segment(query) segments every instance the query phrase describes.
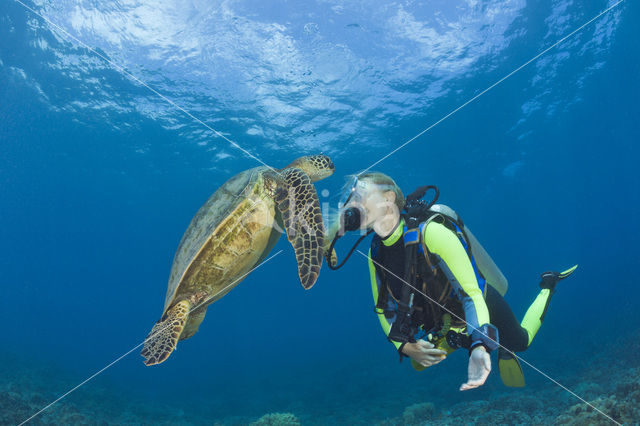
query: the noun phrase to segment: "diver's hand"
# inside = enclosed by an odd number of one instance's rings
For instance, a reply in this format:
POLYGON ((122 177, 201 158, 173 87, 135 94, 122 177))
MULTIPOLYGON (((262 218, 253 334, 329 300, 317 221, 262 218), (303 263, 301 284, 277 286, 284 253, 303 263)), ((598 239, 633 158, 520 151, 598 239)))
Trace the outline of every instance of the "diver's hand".
POLYGON ((480 386, 484 384, 491 370, 491 362, 490 355, 483 346, 479 346, 474 348, 469 358, 468 371, 468 380, 466 383, 462 384, 459 390, 462 391, 472 389, 480 386))
POLYGON ((433 344, 421 339, 414 343, 406 343, 402 349, 403 353, 408 356, 417 363, 425 367, 428 367, 438 363, 446 358, 446 352, 439 349, 435 349, 433 344))

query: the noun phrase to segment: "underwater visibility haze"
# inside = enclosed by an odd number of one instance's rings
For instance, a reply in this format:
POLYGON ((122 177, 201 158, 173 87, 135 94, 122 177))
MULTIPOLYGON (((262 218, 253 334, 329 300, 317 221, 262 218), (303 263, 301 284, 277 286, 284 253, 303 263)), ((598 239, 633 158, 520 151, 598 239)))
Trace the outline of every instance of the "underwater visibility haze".
MULTIPOLYGON (((640 317, 637 280, 640 207, 639 177, 640 7, 639 1, 509 0, 368 1, 140 0, 1 0, 0 5, 0 301, 0 424, 179 424, 638 424, 640 420, 640 317), (356 252, 339 272, 323 266, 312 289, 301 287, 293 248, 283 235, 262 264, 209 309, 199 331, 160 365, 145 366, 139 354, 146 335, 162 314, 174 253, 191 220, 208 198, 233 175, 265 164, 280 170, 303 155, 330 156, 336 171, 314 184, 325 219, 336 210, 349 176, 369 168, 391 175, 407 195, 420 185, 438 185, 441 202, 454 208, 510 281, 506 299, 519 320, 539 291, 540 273, 580 265, 571 278, 559 283, 539 334, 522 357, 526 387, 509 389, 501 383, 496 355, 486 384, 464 393, 457 390, 467 379, 467 350, 456 351, 439 364, 418 373, 386 339, 375 314, 366 258, 356 252)), ((337 242, 338 255, 343 257, 357 238, 349 234, 337 242)), ((370 236, 358 248, 366 254, 370 236)))

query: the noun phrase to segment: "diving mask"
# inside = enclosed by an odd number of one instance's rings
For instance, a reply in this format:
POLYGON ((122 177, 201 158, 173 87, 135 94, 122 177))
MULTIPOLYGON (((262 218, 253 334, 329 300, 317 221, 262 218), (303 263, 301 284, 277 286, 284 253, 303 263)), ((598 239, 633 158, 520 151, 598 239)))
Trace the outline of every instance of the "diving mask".
POLYGON ((347 187, 349 189, 345 191, 339 203, 339 208, 342 208, 348 204, 352 201, 359 203, 362 201, 362 192, 367 189, 367 183, 358 179, 358 176, 354 176, 352 180, 347 187))
POLYGON ((342 211, 341 215, 342 227, 343 231, 354 231, 360 229, 362 218, 362 208, 363 192, 365 192, 367 188, 367 183, 359 180, 357 176, 354 176, 352 182, 349 186, 349 190, 345 192, 340 202, 339 207, 341 209, 350 204, 354 204, 342 211))
POLYGON ((337 241, 345 232, 358 230, 361 226, 363 217, 363 211, 362 202, 367 189, 367 183, 359 180, 355 175, 352 181, 343 195, 339 203, 341 227, 334 237, 326 254, 328 266, 333 270, 337 270, 344 265, 356 248, 359 243, 368 235, 373 232, 372 228, 359 238, 342 262, 338 265, 334 265, 331 259, 331 255, 334 251, 334 247, 337 241), (352 205, 345 209, 344 206, 352 205))

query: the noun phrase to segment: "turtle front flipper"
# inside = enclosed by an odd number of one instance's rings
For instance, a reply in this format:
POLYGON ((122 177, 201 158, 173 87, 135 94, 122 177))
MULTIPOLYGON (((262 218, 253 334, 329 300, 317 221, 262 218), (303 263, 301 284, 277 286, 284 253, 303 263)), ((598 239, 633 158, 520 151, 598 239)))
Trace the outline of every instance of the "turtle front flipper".
POLYGON ((169 309, 166 313, 153 327, 151 331, 145 340, 141 354, 145 359, 144 363, 148 366, 161 363, 167 359, 171 353, 176 348, 179 338, 183 331, 189 315, 191 306, 188 300, 184 300, 179 302, 169 309))
POLYGON ((323 255, 324 229, 318 196, 310 178, 305 172, 298 168, 287 168, 282 171, 283 183, 277 187, 274 199, 281 214, 288 239, 295 251, 299 276, 302 286, 307 290, 315 284, 320 271, 323 255))

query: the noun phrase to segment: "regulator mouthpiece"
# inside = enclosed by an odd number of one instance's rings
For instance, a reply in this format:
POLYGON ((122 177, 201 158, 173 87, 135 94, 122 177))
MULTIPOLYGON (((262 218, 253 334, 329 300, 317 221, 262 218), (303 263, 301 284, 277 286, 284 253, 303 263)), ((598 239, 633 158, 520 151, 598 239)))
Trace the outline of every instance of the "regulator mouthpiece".
POLYGON ((342 217, 343 223, 343 227, 344 231, 354 231, 359 229, 361 225, 361 217, 360 208, 352 207, 345 210, 342 217))
POLYGON ((345 232, 354 231, 360 229, 362 217, 360 208, 352 207, 345 210, 341 215, 342 229, 336 233, 333 240, 330 245, 328 250, 325 255, 329 268, 333 270, 341 269, 362 240, 374 231, 373 228, 368 230, 367 232, 358 239, 342 262, 338 265, 333 265, 331 258, 334 251, 334 247, 337 241, 345 232))

